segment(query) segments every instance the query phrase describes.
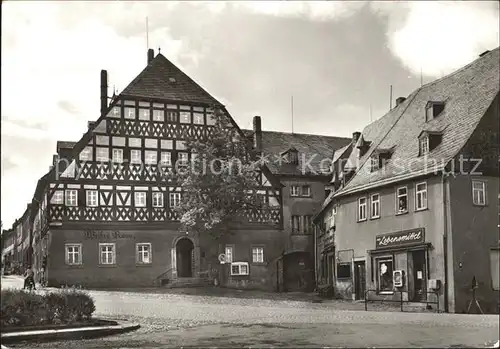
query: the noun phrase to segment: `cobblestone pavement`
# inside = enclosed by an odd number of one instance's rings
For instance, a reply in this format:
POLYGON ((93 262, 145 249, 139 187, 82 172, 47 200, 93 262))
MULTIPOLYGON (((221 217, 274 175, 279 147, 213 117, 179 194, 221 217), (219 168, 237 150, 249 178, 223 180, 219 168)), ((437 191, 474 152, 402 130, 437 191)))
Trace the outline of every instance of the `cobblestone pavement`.
MULTIPOLYGON (((154 348, 188 346, 258 346, 280 346, 376 347, 484 347, 485 343, 498 340, 499 323, 498 316, 394 312, 343 310, 342 305, 337 302, 316 303, 286 300, 254 299, 157 293, 120 292, 116 291, 90 291, 96 302, 96 316, 101 317, 132 320, 141 324, 141 329, 132 333, 92 340, 38 344, 40 348, 123 348, 154 348)), ((36 347, 32 344, 14 347, 36 347)))

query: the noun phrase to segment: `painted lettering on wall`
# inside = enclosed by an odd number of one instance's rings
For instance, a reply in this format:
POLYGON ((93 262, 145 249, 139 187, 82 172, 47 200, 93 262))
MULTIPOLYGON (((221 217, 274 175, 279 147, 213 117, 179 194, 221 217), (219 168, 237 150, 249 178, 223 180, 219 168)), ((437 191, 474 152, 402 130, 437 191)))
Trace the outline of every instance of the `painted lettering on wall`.
POLYGON ((135 239, 135 236, 133 234, 129 234, 123 233, 119 231, 107 231, 91 230, 87 230, 83 232, 84 238, 87 240, 103 240, 124 239, 135 239))
POLYGON ((376 248, 381 248, 408 244, 421 243, 425 242, 424 232, 424 228, 417 229, 387 234, 376 236, 376 248))

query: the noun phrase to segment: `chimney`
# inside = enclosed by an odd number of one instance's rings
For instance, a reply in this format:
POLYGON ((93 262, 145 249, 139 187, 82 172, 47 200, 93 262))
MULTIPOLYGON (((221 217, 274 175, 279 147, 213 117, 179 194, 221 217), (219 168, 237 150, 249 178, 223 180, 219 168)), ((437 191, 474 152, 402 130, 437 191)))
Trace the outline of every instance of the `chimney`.
POLYGON ((361 134, 360 132, 354 132, 352 135, 352 143, 355 144, 356 144, 361 134))
POLYGON ((102 116, 105 112, 108 106, 108 98, 107 94, 108 84, 108 80, 107 71, 105 70, 101 70, 100 79, 100 85, 101 91, 100 95, 101 105, 101 114, 102 116))
POLYGON ((148 49, 147 56, 147 60, 148 66, 154 58, 154 50, 152 49, 148 49))
POLYGON ((53 157, 53 166, 57 166, 57 164, 59 161, 59 154, 54 154, 53 157))
POLYGON ((396 100, 396 106, 398 106, 403 103, 406 99, 405 97, 398 97, 396 100))
POLYGON ((257 151, 261 152, 262 150, 262 134, 261 121, 261 117, 259 116, 254 116, 253 121, 254 141, 254 147, 257 151))

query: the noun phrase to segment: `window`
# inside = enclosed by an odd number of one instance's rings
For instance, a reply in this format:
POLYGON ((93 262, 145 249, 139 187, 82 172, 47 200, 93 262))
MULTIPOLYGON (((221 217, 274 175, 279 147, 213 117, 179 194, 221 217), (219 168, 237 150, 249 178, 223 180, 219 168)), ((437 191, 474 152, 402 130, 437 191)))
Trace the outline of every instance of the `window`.
POLYGON ((61 190, 56 190, 53 195, 50 201, 51 204, 63 204, 64 202, 64 192, 61 190))
POLYGON ((294 197, 300 196, 300 187, 298 186, 291 186, 290 189, 290 195, 294 197))
POLYGON ((80 244, 66 244, 65 247, 65 256, 66 264, 69 265, 81 265, 82 263, 82 245, 80 244))
POLYGON ((123 161, 123 149, 113 149, 112 152, 112 161, 115 163, 122 163, 123 161))
POLYGON ((294 215, 293 214, 291 218, 292 222, 292 232, 299 232, 300 230, 300 216, 294 215))
POLYGON ((379 194, 373 194, 371 197, 371 218, 379 218, 380 216, 380 198, 379 194))
POLYGON ((188 153, 183 153, 179 152, 178 155, 178 161, 179 165, 184 166, 188 164, 188 153))
POLYGON ((177 122, 178 118, 178 112, 176 111, 167 111, 167 122, 177 122))
POLYGON ((171 152, 161 152, 161 164, 165 166, 170 166, 172 165, 172 161, 171 152))
POLYGON ((379 292, 384 293, 393 292, 393 262, 392 258, 382 258, 377 260, 376 264, 377 268, 377 279, 378 283, 377 287, 379 292))
POLYGON ((119 118, 121 117, 120 113, 121 115, 121 109, 122 108, 114 106, 112 112, 111 116, 115 118, 119 118))
POLYGON ((130 155, 130 162, 134 164, 139 164, 142 162, 141 155, 141 150, 138 150, 132 149, 130 155))
POLYGON ((177 207, 180 203, 181 198, 181 194, 179 193, 170 193, 169 196, 169 201, 170 207, 177 207))
POLYGON ((253 247, 252 250, 252 262, 255 263, 264 263, 263 247, 253 247))
POLYGON ((151 264, 152 262, 152 252, 151 243, 137 243, 136 246, 136 262, 139 264, 151 264))
POLYGON ((419 183, 416 185, 415 196, 415 210, 422 210, 427 208, 427 186, 426 182, 422 182, 424 183, 419 183))
POLYGON ((364 197, 358 199, 358 221, 363 221, 367 219, 367 199, 364 197))
POLYGON ((232 245, 227 245, 225 246, 225 250, 226 262, 228 263, 232 263, 233 261, 233 256, 234 246, 232 245))
POLYGON ((135 192, 135 207, 146 207, 146 192, 135 192))
POLYGON ((377 155, 372 155, 370 159, 370 167, 372 172, 379 170, 380 165, 379 156, 377 155))
POLYGON ((157 151, 147 150, 145 152, 145 163, 149 165, 154 165, 158 163, 157 155, 157 151))
POLYGON ((185 141, 176 141, 176 149, 179 150, 184 150, 186 149, 186 145, 185 141))
POLYGON ((210 112, 211 113, 207 113, 207 125, 215 125, 216 121, 214 114, 210 112))
POLYGON ((97 147, 96 150, 96 161, 105 162, 109 161, 109 149, 106 147, 97 147))
POLYGON ((97 207, 99 204, 98 195, 98 191, 96 190, 87 190, 86 193, 86 202, 88 207, 97 207))
POLYGON ((112 136, 112 145, 115 146, 125 146, 125 137, 112 136))
POLYGON ((204 115, 201 113, 194 113, 193 116, 193 122, 194 124, 198 124, 200 125, 204 124, 204 115))
POLYGON ((129 138, 129 146, 132 147, 141 147, 142 145, 141 139, 139 138, 129 138))
POLYGON ((182 111, 184 112, 180 112, 180 122, 183 123, 190 123, 191 121, 191 114, 190 112, 186 112, 182 111))
POLYGON ((153 192, 152 195, 152 206, 155 207, 159 208, 164 206, 163 193, 161 192, 153 192))
POLYGON ((162 110, 154 110, 153 113, 153 120, 155 121, 159 121, 163 122, 164 120, 164 111, 162 110))
POLYGON ((277 198, 278 197, 273 196, 269 196, 268 198, 269 200, 268 205, 271 207, 275 207, 280 206, 279 202, 277 198))
POLYGON ((231 275, 248 275, 249 273, 249 268, 248 263, 244 262, 235 262, 231 263, 231 275))
POLYGON ((99 145, 109 145, 109 136, 97 135, 96 138, 96 144, 99 145))
POLYGON ((142 120, 150 120, 150 110, 148 109, 139 109, 139 119, 142 120))
POLYGON ((419 139, 419 153, 421 156, 429 153, 429 138, 430 137, 426 136, 419 139))
POLYGON ((476 205, 485 206, 486 204, 486 183, 482 181, 474 181, 473 179, 472 184, 472 188, 473 204, 476 205))
POLYGON ((149 138, 145 139, 145 148, 151 148, 155 149, 158 148, 158 139, 154 139, 149 138))
POLYGON ((302 232, 305 234, 311 234, 312 232, 312 216, 310 215, 305 215, 307 216, 303 216, 303 223, 302 232))
POLYGON ((116 263, 116 247, 114 243, 99 243, 99 260, 100 264, 105 265, 112 265, 116 263))
POLYGON ((82 161, 92 161, 93 159, 93 150, 91 146, 87 146, 80 152, 79 159, 82 161))
POLYGON ((426 108, 426 120, 427 122, 439 116, 442 112, 444 110, 445 104, 444 102, 431 101, 427 103, 426 108))
POLYGON ((402 187, 397 189, 397 213, 404 213, 408 211, 407 189, 407 188, 408 187, 402 187))
POLYGON ((164 149, 173 149, 173 140, 161 140, 161 148, 164 149))
POLYGON ((125 108, 125 118, 128 119, 135 119, 136 113, 136 112, 135 108, 125 108))
POLYGON ((311 195, 311 189, 309 185, 305 185, 303 186, 302 187, 302 196, 310 197, 311 195))
POLYGON ((338 263, 337 266, 337 278, 342 279, 352 278, 351 277, 351 263, 338 263))
POLYGON ((77 198, 78 196, 78 191, 76 190, 66 190, 66 206, 77 206, 78 202, 77 198))

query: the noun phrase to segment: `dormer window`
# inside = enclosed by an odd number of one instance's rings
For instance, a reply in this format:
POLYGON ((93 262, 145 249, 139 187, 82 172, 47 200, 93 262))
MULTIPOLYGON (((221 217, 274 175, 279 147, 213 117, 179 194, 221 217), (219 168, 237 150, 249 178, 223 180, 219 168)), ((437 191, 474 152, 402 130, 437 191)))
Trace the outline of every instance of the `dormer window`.
POLYGON ((370 167, 372 172, 379 170, 380 166, 380 159, 377 153, 376 155, 372 155, 370 159, 370 167))
POLYGON ((419 156, 423 156, 429 153, 441 143, 442 137, 442 131, 422 131, 418 137, 419 156))
POLYGON ((292 164, 294 165, 298 165, 298 151, 294 148, 293 147, 291 148, 283 153, 282 152, 282 156, 286 163, 292 164))
POLYGON ((429 153, 429 137, 427 136, 425 136, 419 139, 419 155, 421 156, 425 155, 429 153))
POLYGON ((426 122, 427 122, 439 116, 443 111, 445 106, 445 102, 429 101, 426 106, 426 122))

